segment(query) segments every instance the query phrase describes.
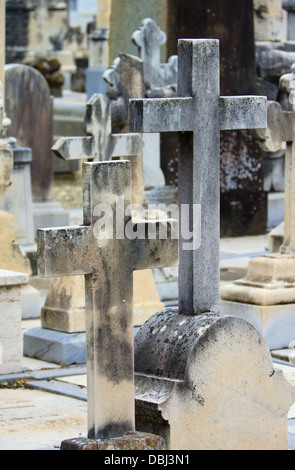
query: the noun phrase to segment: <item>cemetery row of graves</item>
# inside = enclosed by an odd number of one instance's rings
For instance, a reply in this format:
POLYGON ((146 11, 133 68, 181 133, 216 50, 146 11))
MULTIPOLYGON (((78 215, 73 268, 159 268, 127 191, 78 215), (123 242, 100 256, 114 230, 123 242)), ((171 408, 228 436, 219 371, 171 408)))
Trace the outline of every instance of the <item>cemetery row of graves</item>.
MULTIPOLYGON (((146 17, 131 36, 140 56, 121 52, 110 68, 95 70, 94 81, 101 77, 108 91, 90 94, 84 107, 84 133, 60 133, 53 144, 55 107, 48 82, 36 68, 23 64, 1 64, 0 123, 1 127, 0 160, 0 379, 21 371, 23 355, 58 364, 87 364, 87 436, 64 440, 60 447, 65 450, 288 449, 287 415, 295 400, 295 390, 273 363, 271 351, 289 349, 294 338, 295 324, 295 224, 294 220, 295 184, 294 122, 295 116, 295 71, 291 66, 281 74, 278 84, 281 102, 259 93, 224 93, 221 88, 222 68, 222 41, 214 38, 178 39, 176 52, 164 63, 159 57, 167 36, 152 18, 146 17), (243 206, 239 214, 222 217, 225 206, 222 149, 228 154, 234 135, 243 147, 254 143, 259 150, 244 163, 250 174, 246 195, 253 207, 246 230, 251 234, 259 219, 266 230, 265 193, 262 198, 260 158, 284 151, 284 224, 279 250, 251 258, 245 277, 225 285, 220 285, 220 235, 228 229, 234 235, 233 224, 245 211, 245 193, 237 191, 229 206, 243 206), (58 156, 60 165, 81 170, 81 219, 74 220, 54 197, 54 165, 58 156), (161 152, 177 146, 177 188, 168 181, 161 167, 161 152), (31 283, 33 277, 50 280, 45 302, 41 310, 39 294, 31 283), (21 321, 32 316, 40 317, 41 326, 27 331, 22 338, 21 321), (170 294, 159 296, 160 287, 174 291, 174 304, 163 306, 170 294), (38 127, 31 125, 36 115, 38 127)), ((60 114, 71 116, 76 107, 58 101, 60 114)), ((5 19, 4 4, 0 16, 5 19)))

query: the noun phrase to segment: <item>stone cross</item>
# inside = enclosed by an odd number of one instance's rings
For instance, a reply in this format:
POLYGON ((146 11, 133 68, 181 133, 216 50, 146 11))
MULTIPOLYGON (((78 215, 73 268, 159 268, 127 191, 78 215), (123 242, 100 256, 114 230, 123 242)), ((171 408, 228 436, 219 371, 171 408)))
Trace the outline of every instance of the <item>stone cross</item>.
POLYGON ((284 227, 284 238, 283 243, 280 249, 281 254, 295 254, 295 159, 295 65, 291 69, 291 73, 283 75, 280 80, 280 89, 289 96, 289 110, 284 111, 278 102, 268 101, 267 105, 268 121, 268 125, 267 129, 257 130, 256 134, 260 139, 262 148, 266 151, 275 152, 281 149, 283 143, 286 143, 285 164, 285 204, 284 227))
POLYGON ((154 20, 147 17, 143 22, 141 27, 132 34, 132 40, 137 47, 138 45, 139 55, 143 62, 144 66, 144 77, 147 88, 155 88, 176 83, 177 79, 177 56, 170 57, 167 64, 160 64, 160 48, 166 41, 166 34, 159 28, 154 20))
MULTIPOLYGON (((3 97, 5 97, 5 74, 4 70, 5 66, 5 59, 6 37, 5 39, 6 31, 6 24, 5 26, 6 18, 6 2, 0 2, 0 26, 1 24, 0 31, 0 81, 2 85, 3 95, 3 97)), ((3 117, 2 115, 0 125, 2 125, 2 121, 3 117)), ((3 100, 3 105, 5 101, 5 99, 4 98, 3 100)))
POLYGON ((179 299, 179 313, 189 315, 219 311, 219 284, 220 196, 220 130, 266 128, 266 98, 257 96, 220 97, 220 77, 219 40, 179 40, 178 97, 174 98, 160 99, 130 100, 130 120, 131 130, 138 132, 179 132, 179 185, 180 227, 182 232, 183 214, 188 206, 190 210, 190 230, 192 234, 192 244, 187 243, 184 236, 180 232, 179 299), (199 223, 193 223, 193 208, 201 215, 199 223))
POLYGON ((87 370, 88 416, 88 439, 103 439, 120 436, 124 433, 134 431, 134 361, 132 308, 133 304, 133 271, 152 268, 177 265, 178 261, 178 240, 171 235, 177 227, 176 220, 163 221, 133 220, 130 212, 131 192, 130 161, 87 162, 83 164, 83 174, 84 222, 83 226, 38 230, 38 246, 39 276, 46 277, 85 275, 86 305, 87 370), (167 227, 166 240, 159 235, 163 227, 167 227))
POLYGON ((96 161, 104 161, 109 160, 113 157, 125 157, 138 154, 142 148, 142 143, 141 136, 133 133, 119 134, 112 134, 111 113, 111 108, 105 97, 101 94, 94 94, 87 103, 86 114, 86 132, 87 136, 61 137, 55 144, 52 149, 58 157, 67 160, 74 160, 86 158, 96 161))
POLYGON ((143 203, 143 165, 141 152, 144 145, 140 135, 135 133, 112 134, 111 105, 102 94, 94 94, 87 103, 85 123, 86 125, 86 136, 63 137, 59 139, 52 148, 53 152, 60 158, 67 160, 87 159, 93 161, 104 161, 121 158, 128 158, 132 163, 132 198, 134 203, 143 203))

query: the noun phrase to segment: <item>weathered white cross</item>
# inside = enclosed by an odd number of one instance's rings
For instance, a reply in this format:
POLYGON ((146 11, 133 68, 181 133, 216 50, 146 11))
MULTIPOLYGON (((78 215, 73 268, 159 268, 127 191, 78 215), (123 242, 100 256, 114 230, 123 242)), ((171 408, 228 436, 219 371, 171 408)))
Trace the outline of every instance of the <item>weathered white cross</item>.
POLYGON ((173 56, 169 58, 168 63, 164 64, 160 64, 160 48, 166 41, 166 35, 157 25, 154 20, 150 18, 146 18, 143 22, 141 27, 132 34, 132 40, 138 47, 139 51, 139 55, 143 62, 144 68, 144 79, 147 87, 150 88, 162 87, 176 83, 177 79, 177 56, 173 56))
POLYGON ((105 162, 91 162, 83 164, 83 180, 84 222, 83 226, 39 230, 37 242, 38 246, 38 270, 41 277, 85 275, 86 308, 87 368, 88 421, 88 439, 103 439, 120 436, 126 432, 135 431, 134 392, 133 303, 133 271, 168 266, 178 265, 178 241, 170 234, 177 232, 177 221, 169 220, 167 226, 167 239, 158 235, 166 231, 166 221, 134 221, 131 216, 131 189, 131 175, 130 162, 121 160, 105 162))
POLYGON ((91 159, 93 161, 105 161, 110 160, 114 157, 128 157, 140 153, 143 147, 143 143, 140 135, 135 133, 112 134, 111 111, 111 107, 108 102, 102 94, 94 94, 87 103, 86 110, 86 136, 62 137, 55 143, 52 149, 57 156, 65 160, 91 159))
POLYGON ((256 131, 256 133, 262 142, 261 146, 265 151, 274 152, 282 149, 282 143, 286 143, 285 164, 285 205, 284 228, 284 240, 280 250, 281 254, 295 254, 295 68, 294 65, 291 73, 283 75, 280 80, 280 87, 282 91, 289 95, 289 110, 284 112, 279 102, 268 101, 267 105, 268 121, 267 129, 256 131))
POLYGON ((193 206, 201 208, 201 244, 192 244, 193 249, 188 250, 180 232, 179 299, 179 312, 189 315, 219 311, 219 286, 220 276, 219 272, 220 210, 220 130, 266 128, 266 97, 252 96, 220 97, 220 75, 219 40, 183 40, 178 43, 178 90, 179 98, 130 100, 130 130, 136 132, 179 132, 179 196, 180 218, 186 204, 190 206, 190 230, 195 229, 195 237, 199 237, 197 226, 193 227, 193 206))

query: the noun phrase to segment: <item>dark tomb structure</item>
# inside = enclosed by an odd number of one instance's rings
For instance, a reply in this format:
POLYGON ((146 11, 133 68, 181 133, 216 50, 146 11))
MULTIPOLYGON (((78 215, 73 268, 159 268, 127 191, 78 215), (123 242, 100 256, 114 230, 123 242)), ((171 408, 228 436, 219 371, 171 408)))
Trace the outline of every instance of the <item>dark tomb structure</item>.
MULTIPOLYGON (((253 9, 252 0, 188 0, 184 2, 179 0, 168 0, 168 20, 166 32, 167 36, 167 58, 177 53, 177 42, 179 38, 204 38, 220 40, 221 94, 225 96, 236 95, 257 95, 253 9)), ((221 132, 221 236, 235 236, 265 234, 267 225, 267 195, 263 188, 263 158, 264 154, 257 141, 249 131, 241 130, 221 132)), ((166 184, 178 185, 177 168, 178 154, 177 135, 163 134, 161 142, 162 148, 161 165, 166 178, 166 184)))

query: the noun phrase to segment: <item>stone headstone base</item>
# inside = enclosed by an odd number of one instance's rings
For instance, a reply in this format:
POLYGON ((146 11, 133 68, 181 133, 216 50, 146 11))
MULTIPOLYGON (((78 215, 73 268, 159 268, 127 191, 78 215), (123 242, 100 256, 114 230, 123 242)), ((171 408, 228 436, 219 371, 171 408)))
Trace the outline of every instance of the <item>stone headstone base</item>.
POLYGON ((221 311, 222 314, 241 318, 253 325, 260 333, 264 338, 270 350, 274 350, 288 348, 291 342, 295 340, 295 303, 289 304, 264 306, 231 301, 223 300, 220 305, 221 311))
POLYGON ((77 333, 73 334, 63 333, 38 327, 40 328, 33 328, 24 333, 23 341, 24 355, 30 357, 49 362, 58 364, 63 363, 67 365, 76 364, 86 364, 86 333, 77 333))
POLYGON ((99 451, 112 450, 165 450, 165 446, 163 438, 152 434, 135 432, 131 432, 125 434, 121 437, 104 440, 92 440, 85 438, 76 438, 63 441, 61 445, 61 450, 95 450, 99 451))

